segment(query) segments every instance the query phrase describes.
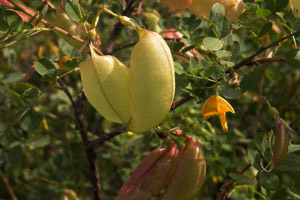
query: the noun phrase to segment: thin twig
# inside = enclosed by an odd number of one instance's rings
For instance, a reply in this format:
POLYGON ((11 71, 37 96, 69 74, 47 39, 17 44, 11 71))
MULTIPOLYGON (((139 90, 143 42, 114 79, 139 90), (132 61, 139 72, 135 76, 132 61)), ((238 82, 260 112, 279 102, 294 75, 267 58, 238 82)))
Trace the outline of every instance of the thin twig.
POLYGON ((7 178, 5 177, 4 176, 0 170, 0 178, 3 182, 7 189, 7 190, 9 193, 12 199, 13 200, 17 200, 17 198, 12 189, 7 178))
MULTIPOLYGON (((219 199, 224 200, 227 196, 230 191, 233 187, 233 185, 235 181, 236 180, 232 179, 231 180, 226 183, 225 183, 222 185, 220 191, 222 192, 219 195, 219 199)), ((236 172, 241 175, 242 174, 248 170, 251 166, 251 164, 249 164, 239 172, 236 172)))
MULTIPOLYGON (((281 42, 287 39, 299 34, 300 32, 300 30, 298 30, 272 43, 265 47, 261 47, 259 51, 258 51, 252 55, 250 57, 246 58, 237 64, 233 66, 233 69, 236 70, 243 66, 248 65, 249 65, 250 62, 251 64, 254 58, 268 49, 274 46, 276 46, 281 42)), ((225 72, 227 72, 229 73, 231 69, 229 69, 225 72)))
POLYGON ((273 58, 258 58, 254 59, 249 63, 246 65, 250 67, 256 65, 269 63, 276 62, 286 62, 286 58, 282 57, 277 57, 273 58))
POLYGON ((123 127, 120 129, 107 134, 104 134, 100 136, 96 139, 90 141, 89 143, 89 147, 92 146, 99 145, 100 143, 100 145, 104 143, 106 141, 113 138, 118 135, 122 134, 125 130, 126 132, 126 128, 124 127, 123 127))
POLYGON ((185 97, 183 97, 183 98, 177 101, 175 101, 173 102, 170 110, 172 111, 173 110, 185 103, 194 98, 195 97, 189 96, 185 97))
MULTIPOLYGON (((123 25, 119 22, 117 23, 116 23, 112 32, 104 48, 103 53, 106 54, 112 54, 115 43, 120 34, 122 29, 123 29, 124 25, 123 25)), ((122 13, 123 16, 127 16, 130 17, 134 9, 133 3, 134 5, 135 0, 126 0, 126 5, 122 13)))
POLYGON ((82 90, 80 94, 76 101, 73 99, 68 89, 62 80, 61 79, 58 83, 60 84, 63 90, 70 100, 72 104, 76 122, 75 120, 76 127, 80 134, 83 142, 84 144, 86 154, 89 165, 90 171, 90 178, 94 195, 95 200, 102 200, 101 193, 101 184, 100 180, 98 167, 97 163, 97 159, 96 152, 94 147, 89 145, 90 142, 87 134, 87 130, 83 122, 83 117, 82 113, 83 107, 83 103, 85 99, 85 96, 82 90))

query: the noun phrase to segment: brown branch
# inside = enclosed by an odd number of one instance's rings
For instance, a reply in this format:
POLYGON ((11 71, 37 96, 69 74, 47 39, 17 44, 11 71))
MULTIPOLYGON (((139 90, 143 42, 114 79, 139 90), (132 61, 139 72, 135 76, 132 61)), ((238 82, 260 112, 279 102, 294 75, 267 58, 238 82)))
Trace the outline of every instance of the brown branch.
MULTIPOLYGON (((124 26, 119 22, 117 23, 116 23, 112 32, 104 48, 103 53, 107 55, 108 54, 112 54, 113 50, 116 40, 119 36, 124 26)), ((122 15, 130 17, 134 9, 133 3, 134 5, 135 0, 126 0, 126 5, 123 9, 122 15)))
POLYGON ((89 143, 89 147, 91 147, 97 145, 102 144, 106 141, 113 138, 118 135, 122 134, 125 130, 126 132, 126 128, 124 127, 121 128, 121 129, 110 132, 112 133, 104 134, 100 136, 96 139, 90 141, 89 143))
POLYGON ((195 97, 189 96, 185 97, 183 97, 183 98, 177 101, 175 101, 173 102, 170 110, 172 111, 173 110, 185 103, 194 98, 195 97))
POLYGON ((249 63, 246 65, 250 67, 255 65, 264 64, 275 62, 286 62, 286 58, 282 57, 278 57, 274 58, 258 58, 254 59, 249 63))
MULTIPOLYGON (((299 34, 300 32, 300 30, 299 30, 297 31, 296 31, 272 43, 265 47, 261 47, 260 50, 255 53, 251 56, 247 58, 246 58, 237 64, 233 66, 233 69, 236 70, 242 67, 242 66, 249 65, 249 63, 251 63, 255 57, 262 53, 268 49, 272 47, 276 46, 281 42, 289 38, 299 34)), ((231 69, 229 69, 225 72, 229 73, 231 69)))
POLYGON ((6 187, 8 192, 10 195, 12 200, 17 200, 17 198, 12 189, 7 178, 5 177, 4 176, 0 170, 0 178, 3 182, 6 187))
POLYGON ((90 142, 87 134, 87 130, 83 122, 83 117, 82 113, 83 107, 83 103, 85 99, 85 96, 82 90, 80 94, 76 101, 73 99, 68 89, 62 80, 58 81, 58 82, 61 86, 63 90, 70 100, 72 104, 74 112, 75 117, 75 121, 76 127, 80 134, 83 142, 84 144, 86 154, 89 165, 90 171, 90 178, 94 195, 95 200, 102 200, 101 193, 101 184, 100 180, 98 167, 97 162, 97 158, 95 149, 93 146, 89 145, 90 142))
MULTIPOLYGON (((236 180, 232 179, 226 183, 223 184, 220 189, 221 192, 220 193, 218 199, 224 200, 227 196, 230 191, 233 187, 233 185, 235 181, 236 180)), ((240 171, 238 172, 237 173, 241 175, 242 174, 246 171, 251 167, 251 164, 248 164, 247 166, 240 171)))
POLYGON ((127 48, 134 46, 137 42, 133 42, 135 43, 132 43, 121 46, 114 48, 111 54, 114 54, 116 52, 124 49, 127 48))

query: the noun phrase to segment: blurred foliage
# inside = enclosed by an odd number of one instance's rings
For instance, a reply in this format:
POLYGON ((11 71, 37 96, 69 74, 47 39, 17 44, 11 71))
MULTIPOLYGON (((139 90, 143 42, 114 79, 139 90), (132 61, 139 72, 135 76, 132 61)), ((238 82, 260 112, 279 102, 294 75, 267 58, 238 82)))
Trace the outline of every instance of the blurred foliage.
MULTIPOLYGON (((246 10, 237 22, 230 24, 224 16, 217 14, 222 11, 222 6, 216 4, 212 11, 210 22, 202 20, 184 11, 173 11, 157 1, 143 0, 141 10, 134 10, 132 17, 140 25, 147 27, 145 18, 142 14, 144 10, 156 10, 161 16, 159 24, 162 31, 173 28, 182 33, 182 39, 167 39, 174 56, 176 73, 176 100, 190 95, 195 98, 172 111, 160 126, 163 131, 178 127, 198 140, 202 144, 206 154, 207 164, 207 174, 205 183, 197 199, 208 200, 217 199, 222 185, 232 178, 237 181, 229 195, 229 199, 300 199, 300 166, 299 142, 300 123, 296 123, 289 131, 291 143, 286 161, 280 166, 267 173, 261 168, 271 161, 274 137, 275 121, 264 98, 269 100, 272 106, 278 109, 281 118, 290 124, 300 113, 300 50, 300 36, 296 35, 263 52, 259 58, 285 57, 285 62, 273 62, 240 67, 235 73, 230 73, 233 66, 268 45, 300 28, 300 20, 294 17, 287 0, 243 0, 247 5, 246 10), (217 92, 229 101, 237 114, 228 114, 229 134, 223 133, 217 117, 206 120, 201 116, 201 109, 205 100, 217 92), (243 175, 237 174, 237 170, 243 169, 249 162, 252 166, 243 175)), ((29 8, 40 13, 40 19, 27 21, 4 4, 0 4, 0 148, 0 169, 19 199, 59 199, 67 189, 74 191, 80 199, 93 199, 88 166, 83 144, 74 122, 74 111, 71 103, 57 82, 57 76, 61 76, 73 98, 77 98, 82 88, 79 73, 74 69, 77 65, 78 50, 67 43, 50 29, 39 24, 42 18, 54 25, 55 12, 40 1, 24 1, 22 2, 29 8), (69 62, 56 64, 62 56, 69 56, 69 62)), ((96 147, 103 199, 113 199, 138 163, 151 151, 159 146, 165 146, 167 142, 159 138, 153 130, 143 134, 132 134, 123 133, 96 147)), ((91 22, 103 2, 114 12, 119 14, 123 11, 120 1, 91 1, 80 1, 82 16, 70 1, 67 5, 66 10, 70 17, 79 23, 91 22)), ((84 107, 84 122, 88 128, 90 138, 95 138, 121 127, 104 119, 85 100, 84 107)), ((133 28, 124 28, 116 41, 114 55, 128 66, 132 45, 138 40, 133 28)), ((106 44, 118 20, 103 12, 96 30, 101 36, 102 47, 106 44)), ((10 199, 9 194, 3 182, 0 181, 0 199, 10 199)), ((185 145, 182 138, 171 136, 181 146, 185 145)), ((56 8, 59 2, 52 0, 51 2, 56 8)), ((140 2, 136 1, 136 9, 140 2)))

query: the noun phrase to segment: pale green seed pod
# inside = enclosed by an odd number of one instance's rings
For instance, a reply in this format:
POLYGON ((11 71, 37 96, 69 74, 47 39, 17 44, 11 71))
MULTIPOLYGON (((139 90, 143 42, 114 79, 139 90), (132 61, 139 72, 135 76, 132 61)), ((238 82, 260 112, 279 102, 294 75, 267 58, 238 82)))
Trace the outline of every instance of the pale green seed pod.
MULTIPOLYGON (((84 24, 80 24, 75 21, 72 20, 67 14, 65 10, 62 6, 60 3, 56 11, 56 16, 55 20, 56 26, 66 31, 72 35, 76 36, 84 40, 86 36, 87 35, 83 25, 84 24)), ((73 46, 77 48, 80 48, 82 45, 83 44, 78 41, 57 31, 54 32, 61 37, 66 41, 73 46)), ((89 30, 90 26, 91 25, 86 22, 85 24, 88 30, 89 30)))
POLYGON ((139 42, 134 47, 132 51, 130 63, 130 77, 129 81, 130 95, 130 108, 132 116, 129 126, 129 130, 137 133, 145 131, 157 125, 165 118, 169 111, 174 97, 175 87, 175 79, 173 59, 169 47, 160 35, 154 32, 140 28, 137 28, 139 38, 139 42))
POLYGON ((86 96, 88 100, 97 111, 106 118, 114 122, 121 123, 128 123, 130 119, 129 94, 129 89, 128 85, 129 81, 129 71, 127 67, 116 58, 112 56, 101 56, 96 53, 91 45, 91 57, 85 61, 81 64, 80 68, 82 83, 84 90, 86 96))
POLYGON ((293 12, 296 17, 300 18, 300 0, 290 0, 290 6, 293 12))
POLYGON ((178 156, 179 158, 174 174, 171 179, 164 192, 158 200, 193 200, 200 190, 203 184, 206 174, 206 162, 204 152, 202 146, 194 139, 186 135, 186 146, 181 149, 178 156))
POLYGON ((134 171, 129 179, 121 188, 120 194, 118 196, 115 200, 137 200, 150 199, 154 197, 160 193, 169 181, 170 177, 173 173, 173 167, 177 160, 178 149, 176 144, 173 142, 171 142, 168 148, 164 148, 152 151, 140 164, 134 171))
POLYGON ((148 27, 148 29, 157 33, 160 33, 162 31, 158 24, 159 21, 161 17, 159 13, 154 10, 155 11, 151 11, 145 12, 142 14, 144 15, 146 19, 146 23, 148 27))

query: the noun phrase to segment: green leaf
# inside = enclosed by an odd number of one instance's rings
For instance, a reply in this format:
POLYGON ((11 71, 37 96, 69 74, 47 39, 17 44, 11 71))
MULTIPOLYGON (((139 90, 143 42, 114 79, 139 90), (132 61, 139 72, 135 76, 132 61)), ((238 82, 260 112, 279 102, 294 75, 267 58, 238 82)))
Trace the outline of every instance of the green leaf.
POLYGON ((300 145, 290 145, 288 149, 288 153, 297 152, 295 151, 300 151, 300 145))
POLYGON ((185 74, 185 72, 181 64, 180 64, 176 62, 174 62, 175 73, 179 75, 185 74))
POLYGON ((250 90, 257 87, 259 84, 262 78, 262 77, 261 73, 257 70, 256 70, 252 72, 251 72, 245 76, 243 78, 240 83, 240 86, 243 92, 244 91, 250 90))
POLYGON ((13 72, 8 74, 2 79, 3 84, 4 83, 11 83, 19 81, 23 79, 23 75, 17 72, 13 72))
POLYGON ((274 11, 282 11, 285 7, 286 9, 286 7, 289 2, 289 0, 276 0, 276 10, 274 11))
POLYGON ((293 68, 295 68, 300 69, 300 60, 299 62, 300 56, 300 50, 293 50, 289 51, 286 55, 287 63, 293 68))
POLYGON ((14 12, 9 10, 5 10, 6 23, 7 23, 10 28, 14 31, 20 31, 23 25, 23 22, 20 16, 14 12))
POLYGON ((258 151, 251 145, 249 145, 247 149, 247 157, 252 166, 256 168, 257 170, 261 170, 260 164, 260 160, 261 158, 258 151))
POLYGON ((42 119, 40 115, 33 111, 29 111, 29 113, 28 111, 24 117, 23 117, 21 121, 21 125, 22 129, 23 129, 28 132, 32 132, 37 128, 38 128, 39 125, 42 119))
POLYGON ((25 146, 43 147, 49 144, 50 142, 50 136, 46 135, 42 136, 36 136, 32 138, 31 138, 24 143, 25 146))
POLYGON ((76 6, 70 3, 71 2, 66 2, 65 7, 65 9, 69 17, 73 20, 77 22, 81 21, 80 20, 80 17, 77 11, 77 10, 76 6))
POLYGON ((223 42, 217 38, 210 37, 206 37, 203 39, 203 43, 205 47, 206 48, 210 50, 215 51, 221 49, 223 46, 223 42))
POLYGON ((57 71, 53 63, 47 59, 43 58, 41 58, 35 63, 36 71, 42 76, 42 80, 44 81, 53 80, 56 78, 57 72, 57 71))
POLYGON ((26 90, 32 88, 34 88, 34 86, 28 83, 22 82, 17 82, 16 84, 15 82, 14 88, 13 88, 16 93, 20 95, 23 95, 25 91, 26 90))
POLYGON ((275 190, 279 185, 279 178, 275 173, 271 172, 263 172, 263 173, 259 175, 258 180, 261 185, 266 188, 270 190, 275 190))
POLYGON ((7 32, 9 28, 8 24, 2 19, 0 17, 0 33, 4 33, 3 34, 7 33, 7 32))
POLYGON ((272 30, 272 27, 273 23, 271 22, 267 22, 261 29, 258 35, 258 37, 262 37, 263 36, 271 30, 272 30))
POLYGON ((276 0, 265 0, 263 1, 262 2, 262 6, 260 6, 264 9, 267 9, 273 12, 276 8, 276 3, 277 5, 276 0))
POLYGON ((217 33, 220 38, 223 38, 229 34, 230 30, 230 23, 226 17, 225 16, 225 9, 223 5, 219 3, 215 3, 212 8, 210 16, 210 20, 214 23, 216 30, 217 33))
POLYGON ((23 95, 28 98, 36 98, 34 97, 38 96, 39 92, 37 88, 28 88, 28 89, 24 91, 23 95))
POLYGON ((78 60, 79 59, 75 58, 74 59, 66 61, 64 64, 64 68, 65 66, 66 68, 71 70, 77 67, 78 65, 78 60))
POLYGON ((249 178, 243 175, 238 174, 234 173, 230 173, 229 176, 235 180, 241 183, 246 184, 252 185, 253 184, 253 180, 252 180, 249 178))
POLYGON ((230 51, 224 50, 218 50, 220 51, 216 51, 216 56, 220 58, 227 58, 232 56, 232 53, 230 51))
POLYGON ((269 16, 272 12, 270 10, 266 9, 259 9, 257 10, 256 10, 255 14, 261 17, 265 17, 269 16))
POLYGON ((46 4, 43 8, 39 15, 38 19, 36 20, 35 25, 38 25, 40 22, 45 16, 48 10, 48 5, 46 4))
POLYGON ((300 163, 299 165, 300 160, 300 156, 297 156, 299 155, 293 153, 289 153, 286 158, 284 162, 280 166, 279 165, 276 169, 280 171, 295 171, 299 169, 300 167, 300 163))
POLYGON ((228 87, 226 88, 222 91, 222 93, 224 96, 225 97, 229 99, 238 99, 242 97, 243 93, 237 88, 228 87))

